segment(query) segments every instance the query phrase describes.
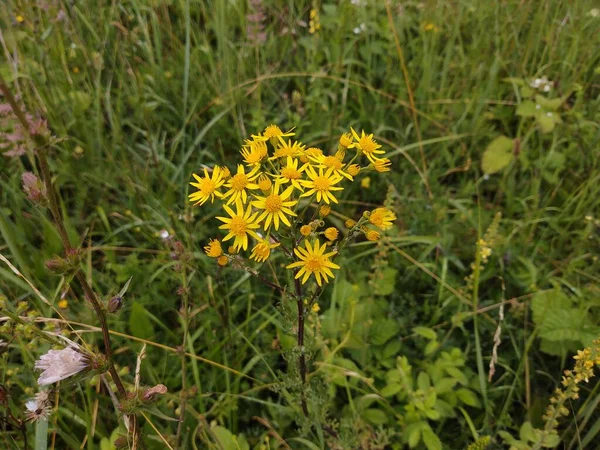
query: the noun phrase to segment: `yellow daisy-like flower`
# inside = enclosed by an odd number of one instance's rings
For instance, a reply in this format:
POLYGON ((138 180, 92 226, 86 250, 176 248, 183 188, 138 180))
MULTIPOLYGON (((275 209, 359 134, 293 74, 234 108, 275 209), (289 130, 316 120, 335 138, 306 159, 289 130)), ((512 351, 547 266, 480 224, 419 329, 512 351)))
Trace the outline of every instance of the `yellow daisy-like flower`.
POLYGON ((212 171, 212 175, 209 175, 207 168, 204 168, 204 176, 200 178, 197 174, 192 174, 195 179, 196 179, 197 183, 191 182, 190 184, 199 190, 189 195, 189 200, 195 202, 193 206, 202 205, 210 198, 212 203, 215 196, 222 197, 222 194, 217 190, 224 184, 222 167, 215 166, 212 171))
POLYGON ((346 223, 344 223, 347 228, 351 228, 355 226, 356 225, 356 221, 352 219, 349 219, 344 222, 346 223))
POLYGON ((228 198, 227 205, 241 200, 245 204, 248 197, 246 190, 256 190, 260 188, 255 182, 260 174, 258 173, 259 167, 257 164, 247 175, 245 172, 245 167, 239 163, 237 173, 230 178, 230 179, 224 186, 230 189, 222 195, 223 199, 228 198))
POLYGON ((272 249, 278 247, 281 243, 270 243, 268 237, 258 242, 252 251, 250 258, 255 260, 258 262, 262 262, 266 261, 269 257, 272 249))
POLYGON ((263 140, 246 140, 246 145, 242 148, 241 153, 244 158, 244 162, 249 165, 255 165, 260 164, 263 159, 268 155, 268 150, 266 142, 263 140))
POLYGON ((380 159, 375 155, 386 153, 382 150, 379 150, 382 146, 376 142, 374 138, 372 133, 368 135, 365 134, 364 130, 362 130, 360 137, 355 130, 351 128, 352 133, 356 141, 349 146, 349 148, 356 148, 364 154, 368 158, 370 162, 374 164, 377 159, 380 159))
POLYGON ((299 190, 303 191, 303 188, 301 184, 301 180, 302 174, 306 168, 306 164, 298 168, 299 163, 298 159, 295 159, 288 155, 286 162, 286 166, 280 169, 280 174, 278 177, 278 181, 281 183, 291 183, 293 187, 299 190))
POLYGON ((396 220, 396 217, 394 213, 388 209, 383 207, 381 208, 377 208, 370 213, 369 218, 370 223, 374 225, 383 230, 388 229, 392 227, 392 221, 396 220))
POLYGON ((324 174, 323 167, 319 168, 319 172, 318 174, 312 166, 308 166, 306 172, 310 180, 305 180, 301 183, 306 187, 310 189, 301 195, 301 197, 311 196, 316 193, 316 198, 319 203, 322 200, 329 205, 330 201, 338 204, 338 201, 333 194, 332 191, 339 191, 344 189, 341 187, 334 186, 342 180, 342 176, 333 173, 333 169, 328 169, 324 174))
POLYGON ((337 239, 339 233, 337 229, 334 227, 329 227, 324 231, 324 235, 328 240, 333 241, 336 239, 337 239))
POLYGON ((248 235, 258 239, 260 238, 254 230, 260 228, 257 218, 258 212, 252 213, 252 208, 250 204, 244 212, 244 206, 239 199, 236 203, 236 213, 229 206, 225 205, 223 207, 230 217, 216 217, 219 220, 225 223, 218 228, 228 230, 228 234, 223 238, 223 242, 228 240, 234 238, 233 248, 236 250, 242 249, 247 251, 248 245, 248 235))
POLYGON ((383 158, 375 161, 373 165, 376 171, 381 173, 384 172, 390 171, 391 161, 387 158, 383 158))
POLYGON ((271 144, 275 147, 278 143, 280 138, 293 136, 295 133, 292 132, 293 128, 286 132, 283 132, 277 125, 271 124, 266 127, 264 131, 263 136, 266 140, 270 140, 271 144))
POLYGON ((286 215, 293 216, 297 216, 290 208, 297 204, 298 201, 288 199, 291 195, 293 191, 293 186, 289 186, 286 190, 279 194, 280 183, 276 182, 274 186, 271 194, 265 197, 259 196, 255 196, 257 200, 252 202, 253 206, 259 209, 264 210, 258 218, 258 223, 264 220, 264 229, 267 230, 273 222, 275 230, 279 229, 280 220, 289 227, 292 225, 286 215))
POLYGON ((335 278, 331 269, 340 269, 338 265, 330 261, 330 257, 334 256, 336 252, 325 253, 326 244, 321 245, 317 238, 312 245, 307 239, 305 242, 305 248, 299 247, 295 248, 294 252, 300 260, 286 266, 286 268, 291 269, 300 268, 295 275, 296 280, 302 277, 301 281, 303 285, 311 275, 315 276, 318 285, 322 287, 322 282, 329 283, 328 277, 335 278))
POLYGON ((343 170, 344 166, 343 159, 346 153, 342 151, 338 151, 335 155, 331 155, 327 156, 321 155, 319 157, 315 157, 311 158, 314 162, 323 167, 327 169, 331 169, 336 175, 340 175, 352 181, 353 177, 348 173, 343 170))
POLYGON ((268 159, 272 160, 279 158, 296 157, 301 157, 304 153, 305 146, 298 141, 293 141, 289 139, 287 143, 283 138, 279 137, 280 145, 277 146, 272 157, 268 159))
POLYGON ((313 231, 311 226, 309 225, 302 225, 300 228, 300 232, 304 237, 309 236, 312 232, 313 231))
POLYGON ((215 239, 211 239, 208 245, 204 247, 205 252, 209 257, 216 258, 220 257, 223 253, 222 248, 220 241, 215 239))
POLYGON ((312 312, 317 313, 320 311, 320 307, 318 303, 315 302, 312 306, 311 308, 312 312))
POLYGON ((370 177, 366 177, 362 179, 360 184, 362 189, 369 189, 370 187, 371 179, 370 177))

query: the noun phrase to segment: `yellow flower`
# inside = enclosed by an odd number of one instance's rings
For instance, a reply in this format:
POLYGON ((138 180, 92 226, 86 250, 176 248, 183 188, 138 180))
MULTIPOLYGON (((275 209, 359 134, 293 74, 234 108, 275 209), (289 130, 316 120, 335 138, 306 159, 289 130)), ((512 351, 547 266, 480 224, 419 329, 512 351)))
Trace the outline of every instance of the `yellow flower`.
POLYGON ((287 200, 293 192, 293 187, 289 186, 285 191, 280 194, 278 193, 280 184, 276 182, 273 189, 272 193, 266 197, 256 196, 256 201, 251 202, 253 206, 264 211, 260 215, 257 221, 260 222, 266 219, 264 223, 264 229, 267 230, 273 222, 276 231, 279 229, 279 224, 280 220, 289 227, 292 225, 286 215, 293 216, 297 216, 290 208, 297 204, 298 202, 294 200, 287 200))
POLYGON ((222 247, 220 241, 215 239, 211 239, 208 245, 204 247, 205 252, 209 257, 216 258, 220 257, 223 253, 222 251, 222 247))
POLYGON ((423 27, 424 31, 432 31, 436 32, 439 31, 439 27, 432 23, 425 23, 423 27))
POLYGON ((356 221, 352 220, 353 219, 349 219, 345 221, 345 225, 347 228, 351 228, 355 226, 356 225, 356 221))
POLYGON ((317 313, 320 311, 320 307, 318 303, 315 302, 312 306, 311 308, 312 312, 317 313))
POLYGON ((231 173, 228 167, 224 166, 225 167, 221 167, 222 172, 222 176, 223 180, 227 181, 231 176, 231 173))
POLYGON ((224 183, 222 170, 219 166, 215 166, 212 171, 212 173, 209 177, 208 170, 204 167, 204 177, 200 177, 196 174, 192 174, 197 181, 197 183, 191 182, 191 185, 199 189, 198 191, 189 195, 189 200, 195 202, 194 206, 203 204, 210 198, 213 203, 215 195, 222 198, 222 194, 218 190, 224 183))
POLYGON ((328 227, 324 232, 324 234, 327 239, 331 241, 333 241, 336 239, 337 239, 339 233, 337 229, 334 227, 328 227))
POLYGON ((25 20, 23 16, 21 15, 17 15, 16 17, 16 21, 19 23, 21 23, 25 20))
POLYGON ((346 169, 347 173, 353 177, 357 175, 360 171, 361 169, 359 165, 355 164, 350 164, 346 169))
POLYGON ((311 196, 316 193, 317 202, 323 201, 328 204, 331 202, 338 203, 338 201, 333 194, 332 191, 344 190, 342 187, 336 187, 335 184, 339 183, 342 179, 342 177, 333 173, 333 169, 328 169, 324 174, 322 166, 319 170, 318 174, 312 166, 308 166, 306 172, 310 180, 305 180, 301 183, 305 186, 309 188, 309 190, 301 195, 301 197, 311 196))
POLYGON ((294 188, 303 191, 303 188, 301 184, 301 180, 302 174, 306 168, 306 164, 298 168, 298 160, 288 156, 286 162, 286 167, 281 168, 279 178, 278 176, 278 181, 282 183, 286 183, 290 182, 294 188))
POLYGON ((387 158, 381 158, 383 159, 379 159, 374 162, 374 167, 376 171, 381 173, 384 172, 390 171, 391 161, 387 158))
POLYGON ((343 133, 340 138, 339 141, 340 146, 344 148, 348 148, 353 142, 353 138, 351 133, 343 133))
POLYGON ((361 152, 368 158, 370 162, 374 164, 377 159, 380 159, 375 155, 386 153, 382 150, 378 150, 382 147, 375 140, 372 133, 368 135, 365 134, 364 130, 362 130, 360 137, 355 130, 351 128, 352 133, 356 141, 348 147, 351 148, 357 148, 357 150, 361 152))
POLYGON ((344 167, 343 160, 345 153, 338 151, 335 156, 330 155, 328 156, 321 155, 317 157, 311 157, 310 159, 316 163, 321 167, 332 170, 336 175, 340 175, 352 181, 353 180, 352 176, 344 171, 343 168, 344 167))
POLYGON ((336 254, 336 252, 325 253, 326 246, 324 243, 321 247, 319 240, 316 238, 312 246, 308 240, 305 241, 305 248, 299 247, 295 248, 294 252, 300 260, 286 266, 287 269, 300 268, 295 275, 296 280, 302 277, 301 281, 303 285, 311 275, 315 276, 318 285, 321 286, 323 281, 328 284, 328 277, 335 278, 331 269, 340 269, 338 265, 330 261, 330 257, 336 254))
POLYGON ((236 175, 233 175, 229 181, 224 186, 230 189, 222 195, 223 199, 229 198, 227 202, 227 205, 241 200, 245 205, 248 196, 246 190, 255 190, 260 188, 255 182, 259 175, 258 171, 260 166, 256 166, 246 175, 244 165, 238 164, 238 169, 236 175))
POLYGON ((217 262, 219 266, 225 266, 228 262, 228 257, 224 255, 217 259, 217 262))
POLYGON ((262 140, 246 140, 246 145, 242 148, 241 153, 244 158, 244 162, 249 165, 256 165, 260 163, 268 154, 268 150, 266 142, 262 140))
POLYGON ((232 245, 231 244, 228 248, 227 253, 232 254, 237 254, 239 250, 239 249, 235 247, 232 245))
POLYGON ((64 299, 62 299, 58 301, 57 306, 61 309, 66 309, 68 306, 68 300, 64 299))
POLYGON ((294 141, 290 140, 286 143, 280 136, 280 145, 276 147, 275 151, 273 155, 270 159, 271 160, 279 158, 295 157, 299 157, 304 154, 304 146, 298 141, 294 141))
POLYGON ((258 185, 261 191, 266 192, 271 190, 272 184, 271 180, 265 175, 264 174, 259 177, 258 185))
POLYGON ((361 180, 361 187, 364 189, 369 189, 370 187, 371 178, 370 177, 366 177, 361 180))
POLYGON ((311 147, 307 149, 306 149, 305 153, 307 157, 317 158, 323 155, 323 151, 320 149, 315 147, 311 147))
POLYGON ((309 225, 302 225, 300 228, 300 233, 305 237, 311 234, 312 232, 312 227, 309 225))
POLYGON ((223 239, 224 242, 230 239, 234 238, 233 246, 235 250, 241 249, 246 250, 248 246, 248 234, 257 239, 260 239, 254 230, 261 227, 256 218, 259 212, 252 213, 252 208, 250 204, 244 213, 244 206, 239 199, 236 203, 236 213, 228 206, 224 204, 224 208, 230 217, 216 217, 219 220, 225 223, 218 228, 228 230, 228 234, 223 239))
POLYGON ((257 243, 253 249, 250 258, 255 260, 258 262, 264 262, 269 258, 271 249, 278 247, 281 243, 270 243, 268 238, 265 238, 257 243))
POLYGON ((380 239, 381 235, 380 233, 375 230, 368 229, 365 231, 365 235, 368 241, 377 241, 380 239))
POLYGON ((369 221, 374 225, 383 230, 388 229, 392 227, 392 221, 396 220, 396 216, 393 212, 386 208, 377 208, 371 212, 369 216, 369 221))
POLYGON ((319 213, 323 218, 328 216, 329 215, 331 211, 331 207, 328 205, 322 205, 319 209, 319 213))
POLYGON ((269 140, 273 146, 276 146, 279 141, 279 138, 293 136, 295 133, 292 132, 293 128, 287 132, 283 132, 277 125, 271 124, 264 129, 263 137, 269 140))

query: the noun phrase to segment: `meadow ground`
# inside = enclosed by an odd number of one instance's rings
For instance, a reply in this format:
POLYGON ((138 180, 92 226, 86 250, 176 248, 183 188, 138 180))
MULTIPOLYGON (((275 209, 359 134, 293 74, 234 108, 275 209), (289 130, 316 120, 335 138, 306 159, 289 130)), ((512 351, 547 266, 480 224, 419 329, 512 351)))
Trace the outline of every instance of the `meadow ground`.
MULTIPOLYGON (((136 0, 3 0, 0 5, 0 171, 0 447, 10 449, 166 449, 483 449, 600 449, 600 385, 593 376, 600 363, 600 240, 600 10, 596 1, 436 0, 424 1, 136 0), (374 171, 358 145, 337 156, 347 173, 349 160, 359 153, 362 168, 352 182, 344 177, 327 216, 315 196, 297 197, 312 182, 305 171, 303 184, 291 194, 298 217, 282 229, 266 263, 249 260, 254 238, 247 252, 213 248, 203 251, 212 239, 224 237, 222 200, 192 206, 193 176, 218 166, 237 172, 244 140, 264 132, 273 123, 325 156, 309 158, 302 149, 290 157, 317 169, 340 147, 339 137, 353 128, 373 134, 392 166, 389 172, 374 171), (288 265, 299 258, 284 243, 295 246, 308 234, 340 252, 330 257, 339 267, 320 289, 314 277, 296 285, 288 265), (385 205, 393 226, 375 228, 374 209, 385 205)), ((263 158, 259 170, 280 172, 284 160, 263 158)))

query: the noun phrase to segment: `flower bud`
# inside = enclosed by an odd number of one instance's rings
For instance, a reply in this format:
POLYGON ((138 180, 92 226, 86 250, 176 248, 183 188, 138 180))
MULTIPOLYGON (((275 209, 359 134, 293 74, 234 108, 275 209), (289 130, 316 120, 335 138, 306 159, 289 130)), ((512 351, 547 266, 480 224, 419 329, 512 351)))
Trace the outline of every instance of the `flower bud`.
POLYGON ((353 165, 349 165, 346 170, 348 174, 354 177, 355 176, 359 174, 360 170, 360 166, 356 164, 351 164, 353 165))
POLYGON ((68 262, 64 259, 58 256, 55 256, 49 260, 45 261, 45 265, 47 269, 51 272, 55 274, 60 275, 64 274, 68 272, 69 266, 68 262))
POLYGON ((328 240, 333 241, 336 239, 337 239, 339 233, 337 229, 334 227, 330 227, 326 229, 324 233, 325 236, 328 240))
POLYGON ((155 400, 158 395, 164 395, 168 390, 166 386, 162 384, 159 384, 155 386, 150 388, 149 388, 144 391, 142 395, 141 400, 145 402, 151 402, 155 400))
POLYGON ((123 301, 122 297, 118 296, 114 296, 109 300, 108 305, 108 310, 110 313, 114 313, 120 309, 122 307, 123 301))
POLYGON ((300 232, 301 234, 306 237, 312 233, 312 227, 309 225, 303 225, 302 227, 301 225, 300 232))
POLYGON ((345 225, 347 228, 351 228, 355 226, 356 225, 356 221, 352 220, 353 219, 349 219, 345 221, 345 225))
POLYGON ((321 217, 326 217, 330 214, 331 210, 331 207, 328 205, 322 205, 319 210, 321 217))
POLYGON ((383 158, 381 159, 377 159, 374 164, 374 167, 376 171, 381 173, 390 171, 391 161, 387 158, 383 158))
POLYGON ((339 141, 339 147, 337 148, 345 149, 349 147, 353 142, 353 138, 351 134, 349 133, 343 133, 340 138, 339 141))
POLYGON ((224 255, 217 259, 217 262, 219 266, 223 266, 227 265, 228 261, 228 257, 224 255))
POLYGON ((381 235, 380 233, 375 230, 368 229, 365 233, 367 240, 372 241, 377 241, 380 239, 381 235))
POLYGON ((258 185, 261 190, 266 193, 267 192, 271 190, 272 184, 271 180, 266 176, 265 175, 261 175, 259 179, 258 185))

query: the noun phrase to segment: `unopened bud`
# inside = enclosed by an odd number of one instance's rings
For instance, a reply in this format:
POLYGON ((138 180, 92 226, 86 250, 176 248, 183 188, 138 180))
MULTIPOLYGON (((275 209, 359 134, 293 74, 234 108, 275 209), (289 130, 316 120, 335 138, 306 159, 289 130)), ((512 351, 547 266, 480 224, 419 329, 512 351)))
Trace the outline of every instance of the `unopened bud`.
POLYGON ((123 302, 123 300, 121 296, 114 296, 109 300, 108 305, 108 310, 110 313, 114 313, 119 310, 122 306, 123 302))
POLYGON ((166 386, 162 384, 159 384, 155 386, 147 389, 143 392, 142 397, 142 401, 147 402, 151 402, 155 400, 157 396, 162 395, 164 395, 168 390, 166 386))
POLYGON ((58 256, 55 256, 49 260, 45 261, 45 265, 47 269, 51 272, 55 274, 64 274, 69 271, 69 266, 68 262, 64 259, 58 256))

